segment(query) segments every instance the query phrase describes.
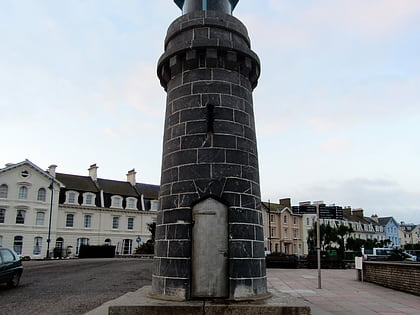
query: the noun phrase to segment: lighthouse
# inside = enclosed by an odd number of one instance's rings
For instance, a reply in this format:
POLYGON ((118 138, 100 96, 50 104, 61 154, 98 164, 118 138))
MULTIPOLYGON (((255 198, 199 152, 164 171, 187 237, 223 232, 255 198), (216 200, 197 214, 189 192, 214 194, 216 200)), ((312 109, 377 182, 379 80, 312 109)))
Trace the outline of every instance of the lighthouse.
POLYGON ((163 299, 176 300, 211 299, 242 300, 259 298, 267 295, 267 289, 257 147, 252 94, 260 74, 260 62, 258 56, 252 51, 246 27, 232 13, 239 0, 174 0, 175 4, 182 10, 182 15, 169 26, 164 43, 164 52, 158 62, 157 73, 161 84, 167 94, 164 130, 159 210, 156 224, 154 270, 152 280, 152 294, 163 299))

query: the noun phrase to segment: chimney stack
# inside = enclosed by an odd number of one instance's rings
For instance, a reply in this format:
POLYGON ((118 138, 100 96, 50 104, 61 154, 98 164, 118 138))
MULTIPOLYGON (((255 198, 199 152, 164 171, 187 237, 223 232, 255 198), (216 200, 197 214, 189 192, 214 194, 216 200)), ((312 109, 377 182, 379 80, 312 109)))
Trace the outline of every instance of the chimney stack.
POLYGON ((364 213, 363 215, 364 210, 360 208, 358 209, 356 209, 352 211, 353 216, 355 216, 362 219, 364 218, 364 213))
POLYGON ((291 198, 283 198, 279 200, 279 204, 285 207, 291 208, 291 198))
POLYGON ((48 172, 51 176, 55 178, 56 176, 56 171, 57 165, 56 165, 53 164, 49 166, 47 172, 48 170, 48 172))
POLYGON ((98 166, 96 164, 92 164, 89 168, 88 171, 89 169, 89 175, 93 181, 97 181, 97 172, 98 166))
POLYGON ((378 216, 379 215, 375 214, 371 216, 371 219, 377 223, 378 223, 378 216))
POLYGON ((136 174, 135 169, 131 169, 133 170, 128 171, 127 176, 127 182, 128 182, 133 186, 137 185, 136 184, 136 174))

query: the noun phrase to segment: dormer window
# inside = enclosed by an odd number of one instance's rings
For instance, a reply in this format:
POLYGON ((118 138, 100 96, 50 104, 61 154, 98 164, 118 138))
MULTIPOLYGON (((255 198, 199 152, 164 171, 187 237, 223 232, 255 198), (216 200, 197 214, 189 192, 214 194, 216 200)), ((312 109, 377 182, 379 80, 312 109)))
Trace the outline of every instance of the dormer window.
POLYGON ((66 202, 64 203, 71 204, 77 204, 78 202, 78 197, 79 193, 74 191, 67 191, 66 194, 66 202))
POLYGON ((122 202, 123 198, 119 196, 112 196, 111 199, 111 207, 114 208, 122 208, 122 202))
POLYGON ((95 205, 95 201, 96 195, 92 193, 84 193, 83 196, 83 205, 89 206, 93 206, 95 205))
POLYGON ((137 209, 137 199, 135 198, 130 197, 125 201, 127 201, 127 205, 126 208, 129 209, 137 209))
POLYGON ((153 211, 157 211, 159 208, 159 201, 157 200, 151 200, 151 206, 150 210, 153 211))

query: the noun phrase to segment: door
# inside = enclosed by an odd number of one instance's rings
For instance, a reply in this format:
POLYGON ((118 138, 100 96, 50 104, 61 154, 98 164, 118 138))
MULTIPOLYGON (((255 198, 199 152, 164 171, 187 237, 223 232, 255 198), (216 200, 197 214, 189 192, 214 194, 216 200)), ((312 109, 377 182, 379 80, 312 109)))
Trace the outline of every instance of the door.
POLYGON ((216 298, 224 298, 228 297, 228 241, 227 206, 211 198, 209 198, 193 206, 193 219, 194 221, 192 234, 192 296, 203 298, 209 297, 216 298))

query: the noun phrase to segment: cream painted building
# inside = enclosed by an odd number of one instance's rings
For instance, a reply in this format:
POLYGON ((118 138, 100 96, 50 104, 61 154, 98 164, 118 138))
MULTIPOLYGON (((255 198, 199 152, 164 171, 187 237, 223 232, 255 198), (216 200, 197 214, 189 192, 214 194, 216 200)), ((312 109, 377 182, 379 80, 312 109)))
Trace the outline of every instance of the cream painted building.
POLYGON ((84 244, 95 245, 115 245, 117 254, 132 254, 138 244, 146 241, 151 237, 147 224, 155 221, 158 207, 158 201, 159 186, 137 183, 134 170, 128 171, 126 182, 97 178, 97 165, 91 165, 88 176, 56 173, 56 166, 52 164, 46 172, 28 160, 15 164, 9 164, 4 168, 0 170, 0 246, 12 248, 23 256, 28 256, 34 259, 47 257, 48 237, 50 233, 50 243, 49 248, 50 256, 63 257, 72 257, 77 255, 80 245, 84 244))

